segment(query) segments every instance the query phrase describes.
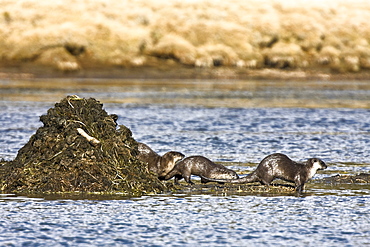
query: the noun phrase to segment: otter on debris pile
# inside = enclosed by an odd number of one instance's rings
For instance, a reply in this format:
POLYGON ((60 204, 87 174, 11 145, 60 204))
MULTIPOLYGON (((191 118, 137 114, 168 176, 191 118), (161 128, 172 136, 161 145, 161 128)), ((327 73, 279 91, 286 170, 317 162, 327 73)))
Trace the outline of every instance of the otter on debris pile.
POLYGON ((149 171, 153 172, 153 173, 157 174, 159 179, 163 179, 167 174, 168 172, 172 170, 178 160, 184 159, 185 155, 179 152, 171 151, 166 153, 162 156, 159 155, 150 148, 150 147, 143 143, 138 143, 138 148, 139 152, 138 159, 147 164, 148 166, 149 171))

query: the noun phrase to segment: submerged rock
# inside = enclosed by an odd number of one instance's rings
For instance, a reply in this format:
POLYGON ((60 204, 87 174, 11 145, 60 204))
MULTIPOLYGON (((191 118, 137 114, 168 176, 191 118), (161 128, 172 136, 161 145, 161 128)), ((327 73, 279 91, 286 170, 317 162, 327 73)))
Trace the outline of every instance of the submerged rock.
POLYGON ((156 176, 148 171, 147 166, 137 159, 137 143, 132 137, 131 131, 123 125, 117 126, 117 116, 108 114, 101 103, 93 98, 87 99, 76 96, 67 96, 60 103, 56 103, 54 108, 49 109, 46 115, 41 116, 40 119, 43 124, 30 139, 27 144, 19 150, 15 159, 0 166, 0 190, 7 192, 72 192, 76 191, 85 192, 121 192, 132 195, 139 195, 147 193, 156 193, 166 190, 166 186, 158 180, 156 176))

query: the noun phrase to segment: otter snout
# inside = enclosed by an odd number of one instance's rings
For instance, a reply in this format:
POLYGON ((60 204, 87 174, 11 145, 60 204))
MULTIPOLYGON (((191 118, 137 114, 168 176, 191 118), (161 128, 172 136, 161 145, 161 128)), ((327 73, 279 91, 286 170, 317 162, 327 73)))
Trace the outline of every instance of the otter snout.
POLYGON ((327 168, 327 165, 320 159, 315 158, 312 160, 313 162, 314 167, 317 167, 317 170, 323 170, 327 168))
POLYGON ((320 162, 322 168, 319 170, 323 170, 327 168, 327 166, 321 159, 320 162))

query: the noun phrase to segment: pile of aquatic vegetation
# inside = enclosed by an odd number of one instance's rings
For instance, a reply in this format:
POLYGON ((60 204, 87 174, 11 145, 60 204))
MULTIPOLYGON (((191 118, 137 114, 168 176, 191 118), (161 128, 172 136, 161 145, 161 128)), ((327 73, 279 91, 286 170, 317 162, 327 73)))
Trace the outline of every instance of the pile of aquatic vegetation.
POLYGON ((125 194, 136 195, 148 193, 156 193, 166 190, 166 185, 160 182, 154 174, 148 172, 146 165, 139 161, 136 157, 138 153, 137 143, 132 137, 131 131, 123 125, 117 126, 117 115, 108 115, 101 103, 92 98, 88 99, 71 96, 67 96, 60 103, 56 103, 54 108, 49 109, 46 115, 41 116, 40 119, 43 124, 24 146, 19 151, 15 159, 9 162, 3 162, 0 171, 0 190, 7 192, 121 192, 125 194))

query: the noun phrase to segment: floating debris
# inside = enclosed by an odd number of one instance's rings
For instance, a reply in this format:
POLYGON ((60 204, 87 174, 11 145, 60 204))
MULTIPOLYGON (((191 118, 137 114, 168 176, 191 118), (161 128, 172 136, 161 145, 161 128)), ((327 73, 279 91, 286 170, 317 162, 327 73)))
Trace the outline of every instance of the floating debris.
POLYGON ((355 184, 362 183, 360 184, 366 183, 370 183, 370 174, 368 173, 359 173, 361 174, 353 175, 337 175, 325 178, 318 180, 315 181, 318 182, 323 183, 340 184, 348 183, 351 184, 355 184))

